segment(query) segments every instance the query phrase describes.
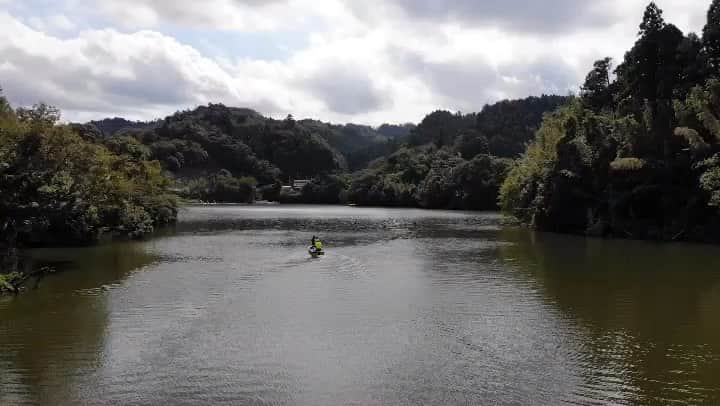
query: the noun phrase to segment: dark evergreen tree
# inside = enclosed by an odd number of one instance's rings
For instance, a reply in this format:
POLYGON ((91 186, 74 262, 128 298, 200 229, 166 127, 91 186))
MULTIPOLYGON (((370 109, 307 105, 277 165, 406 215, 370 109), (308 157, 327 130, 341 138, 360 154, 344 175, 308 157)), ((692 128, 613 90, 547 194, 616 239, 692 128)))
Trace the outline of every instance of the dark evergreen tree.
POLYGON ((645 100, 655 100, 657 90, 657 70, 660 65, 660 51, 661 33, 666 25, 662 16, 662 12, 655 3, 651 2, 646 9, 643 20, 640 26, 639 37, 632 49, 626 53, 624 61, 616 70, 621 91, 621 96, 631 110, 640 111, 645 100))
POLYGON ((421 145, 433 142, 436 146, 441 147, 452 143, 461 130, 471 128, 473 123, 472 119, 468 120, 463 116, 459 114, 454 114, 448 111, 438 110, 427 115, 419 125, 412 130, 409 139, 410 143, 414 145, 421 145))
POLYGON ((713 1, 707 14, 707 23, 703 30, 703 36, 702 40, 704 52, 707 59, 708 67, 712 76, 716 78, 720 78, 720 0, 713 0, 713 1))
POLYGON ((606 86, 603 60, 596 64, 583 87, 582 100, 572 102, 545 118, 535 138, 504 181, 500 196, 502 207, 541 230, 648 239, 720 241, 720 156, 720 81, 711 78, 717 77, 717 35, 720 24, 720 0, 715 0, 711 7, 702 41, 694 33, 684 36, 678 28, 664 22, 661 11, 653 2, 646 9, 637 40, 618 68, 616 82, 606 86), (608 88, 616 102, 604 109, 598 109, 593 97, 608 88))
POLYGON ((487 138, 475 130, 468 130, 462 133, 459 137, 456 138, 454 147, 461 155, 465 159, 471 159, 480 154, 488 154, 488 142, 487 138))
POLYGON ((568 97, 543 95, 539 97, 532 96, 524 99, 514 100, 504 100, 491 105, 484 106, 481 112, 476 115, 476 128, 480 134, 484 135, 488 140, 489 154, 497 156, 515 158, 522 154, 527 143, 533 139, 535 132, 539 127, 545 113, 553 111, 568 101, 568 97))
POLYGON ((703 54, 702 49, 703 45, 701 40, 695 33, 689 33, 683 40, 678 47, 676 54, 676 60, 680 67, 679 76, 679 83, 673 95, 673 99, 684 99, 692 88, 703 83, 707 75, 706 59, 703 54))
POLYGON ((657 45, 657 57, 658 65, 655 71, 655 75, 657 83, 655 87, 655 98, 669 100, 673 98, 673 90, 678 86, 681 81, 681 76, 686 67, 682 64, 690 61, 683 61, 680 56, 679 51, 685 39, 682 31, 672 24, 667 24, 659 33, 657 45))
POLYGON ((593 110, 599 111, 606 107, 610 106, 612 102, 612 91, 610 87, 611 83, 610 78, 610 70, 612 59, 608 57, 596 61, 592 70, 589 72, 581 89, 581 94, 584 105, 593 110))
POLYGON ((640 30, 638 35, 643 37, 650 36, 658 32, 664 28, 665 24, 664 18, 662 16, 663 12, 653 0, 646 8, 644 13, 643 20, 640 25, 640 30))

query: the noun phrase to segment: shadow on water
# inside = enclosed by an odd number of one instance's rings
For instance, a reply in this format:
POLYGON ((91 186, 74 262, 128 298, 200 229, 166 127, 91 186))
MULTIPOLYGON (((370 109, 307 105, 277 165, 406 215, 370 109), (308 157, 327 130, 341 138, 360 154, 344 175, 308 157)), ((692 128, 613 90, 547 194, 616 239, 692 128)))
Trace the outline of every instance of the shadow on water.
POLYGON ((0 298, 0 385, 0 404, 28 403, 47 404, 57 402, 72 403, 77 400, 75 378, 93 370, 101 361, 98 357, 103 346, 108 314, 104 293, 123 281, 134 271, 155 261, 154 256, 146 251, 141 243, 119 243, 86 248, 41 249, 28 252, 30 264, 55 264, 60 272, 43 278, 38 289, 30 289, 22 295, 0 298))
POLYGON ((720 374, 720 326, 717 322, 720 309, 720 257, 716 246, 673 244, 669 245, 635 241, 609 241, 507 229, 500 235, 508 244, 499 245, 500 256, 510 268, 539 283, 547 301, 558 307, 569 318, 579 323, 591 338, 585 342, 588 357, 587 362, 595 367, 585 369, 587 384, 599 391, 617 386, 618 394, 605 393, 608 399, 620 403, 678 402, 704 403, 720 400, 720 389, 717 385, 720 374), (630 393, 629 398, 617 397, 620 392, 630 393))

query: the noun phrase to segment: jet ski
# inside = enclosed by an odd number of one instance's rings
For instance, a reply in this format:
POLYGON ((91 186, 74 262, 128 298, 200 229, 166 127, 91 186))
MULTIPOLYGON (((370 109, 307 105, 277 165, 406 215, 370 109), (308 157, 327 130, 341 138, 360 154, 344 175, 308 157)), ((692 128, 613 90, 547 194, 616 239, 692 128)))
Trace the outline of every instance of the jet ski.
POLYGON ((310 246, 308 249, 308 251, 312 258, 318 258, 325 255, 325 253, 323 249, 322 248, 318 248, 314 246, 310 246))

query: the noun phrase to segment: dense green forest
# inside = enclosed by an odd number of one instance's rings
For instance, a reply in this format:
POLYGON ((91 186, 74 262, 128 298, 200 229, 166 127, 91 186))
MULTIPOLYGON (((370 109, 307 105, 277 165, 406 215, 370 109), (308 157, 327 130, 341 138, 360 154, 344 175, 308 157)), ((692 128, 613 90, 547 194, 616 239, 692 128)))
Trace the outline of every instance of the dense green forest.
POLYGON ((354 124, 336 125, 313 120, 295 120, 291 115, 283 120, 267 118, 252 110, 213 104, 177 113, 163 120, 144 123, 115 118, 71 126, 85 139, 102 144, 116 153, 130 152, 139 159, 157 160, 173 182, 173 187, 182 197, 202 201, 251 203, 257 197, 285 202, 332 204, 350 202, 366 205, 416 206, 432 208, 495 209, 498 191, 512 158, 518 157, 541 123, 543 114, 553 110, 567 101, 567 97, 543 96, 502 102, 484 107, 480 113, 466 115, 444 111, 432 112, 419 124, 383 124, 377 128, 354 124), (280 193, 281 185, 289 183, 292 179, 311 179, 310 183, 299 193, 284 195, 280 193))
MULTIPOLYGON (((98 241, 102 235, 118 235, 135 238, 148 234, 157 226, 174 222, 177 214, 177 198, 167 190, 170 184, 158 162, 147 160, 130 148, 113 150, 101 144, 84 139, 68 125, 58 125, 59 111, 42 103, 29 109, 23 108, 13 109, 0 93, 0 214, 0 269, 6 272, 14 270, 17 265, 16 249, 17 245, 49 245, 88 244, 98 241)), ((5 288, 6 278, 0 279, 0 291, 5 288)))
POLYGON ((541 230, 606 236, 649 239, 718 241, 720 234, 720 0, 714 0, 710 8, 702 37, 692 34, 684 35, 677 27, 663 19, 662 11, 652 2, 645 11, 636 42, 613 71, 610 57, 597 61, 587 77, 579 97, 545 118, 535 138, 522 157, 513 167, 502 187, 501 202, 504 209, 541 230))
POLYGON ((552 96, 542 96, 510 101, 504 101, 486 106, 478 113, 464 115, 445 111, 435 111, 426 116, 420 124, 414 128, 397 150, 388 156, 373 161, 366 169, 352 174, 345 200, 362 205, 399 206, 484 210, 496 209, 499 189, 512 163, 520 154, 539 126, 545 113, 552 111, 568 101, 568 97, 552 96))

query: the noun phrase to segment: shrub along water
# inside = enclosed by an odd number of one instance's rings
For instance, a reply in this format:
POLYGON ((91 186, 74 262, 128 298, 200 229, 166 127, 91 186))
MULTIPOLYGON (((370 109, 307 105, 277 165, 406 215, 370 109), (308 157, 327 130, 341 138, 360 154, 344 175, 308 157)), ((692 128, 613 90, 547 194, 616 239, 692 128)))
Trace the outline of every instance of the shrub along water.
POLYGON ((16 246, 91 244, 107 233, 134 238, 139 238, 153 231, 156 226, 174 222, 177 214, 176 196, 168 192, 169 180, 163 175, 159 162, 146 160, 147 156, 132 148, 140 146, 136 141, 128 138, 123 140, 123 147, 108 147, 84 139, 69 126, 58 124, 59 111, 42 103, 29 109, 13 109, 0 93, 0 220, 0 263, 6 273, 16 267, 17 261, 13 259, 16 246))

